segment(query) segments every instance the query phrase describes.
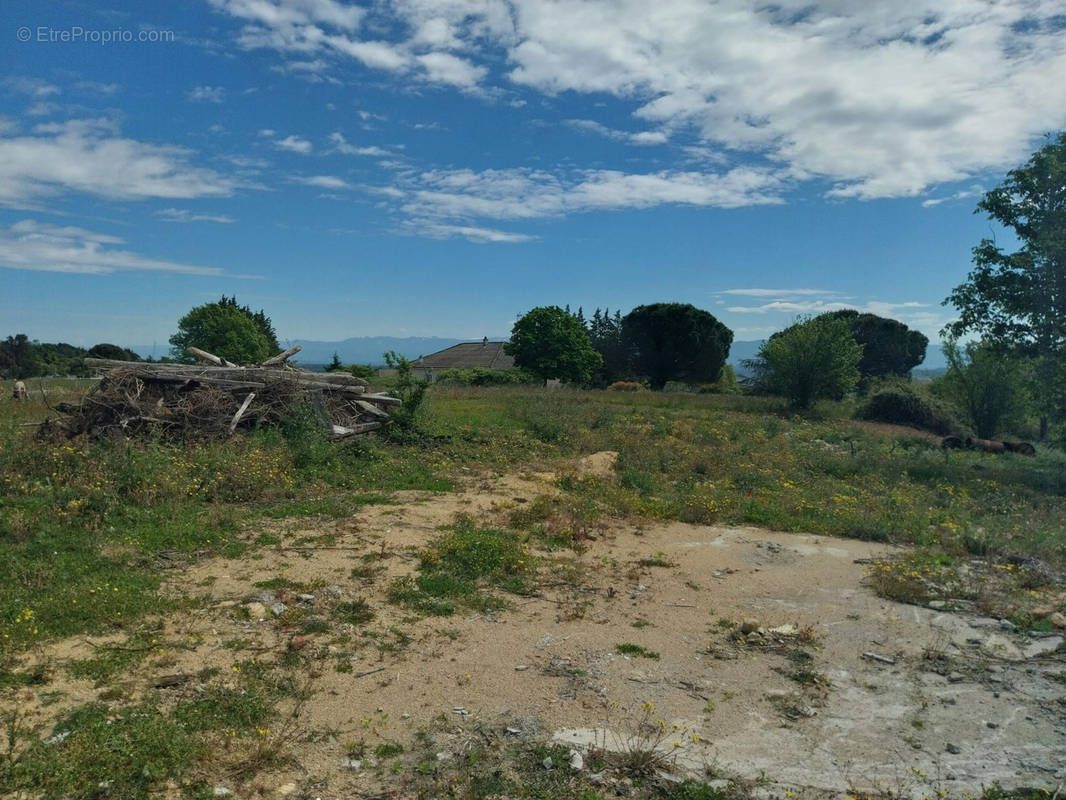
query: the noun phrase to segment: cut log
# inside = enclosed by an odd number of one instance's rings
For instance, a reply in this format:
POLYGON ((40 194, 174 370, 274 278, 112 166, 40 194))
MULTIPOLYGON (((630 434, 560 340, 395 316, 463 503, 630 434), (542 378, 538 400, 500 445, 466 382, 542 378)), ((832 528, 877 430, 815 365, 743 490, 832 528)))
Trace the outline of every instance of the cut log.
POLYGON ((237 425, 256 395, 253 391, 245 399, 235 414, 230 423, 229 430, 231 434, 235 431, 237 425))
POLYGON ((332 425, 333 435, 331 438, 335 440, 352 436, 362 434, 381 429, 385 425, 381 422, 368 422, 346 427, 338 425, 332 425))
POLYGON ((389 414, 372 403, 364 400, 355 400, 354 405, 361 410, 376 417, 385 419, 389 419, 389 414))
POLYGON ((221 367, 235 367, 238 366, 222 358, 195 347, 190 346, 185 349, 188 354, 200 359, 221 367))
POLYGON ((302 346, 297 345, 261 362, 261 366, 266 367, 285 362, 289 358, 302 350, 302 346))
POLYGON ((379 394, 363 394, 361 399, 367 401, 387 406, 401 406, 403 401, 398 398, 392 397, 387 395, 379 394))

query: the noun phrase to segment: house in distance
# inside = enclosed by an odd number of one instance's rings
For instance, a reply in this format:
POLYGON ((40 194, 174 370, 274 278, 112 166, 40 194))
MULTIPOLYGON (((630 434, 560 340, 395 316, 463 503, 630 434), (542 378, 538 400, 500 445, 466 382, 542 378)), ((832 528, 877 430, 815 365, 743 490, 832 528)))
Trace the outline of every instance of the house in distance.
POLYGON ((415 376, 424 378, 432 382, 441 372, 451 369, 473 369, 510 370, 515 368, 514 359, 503 351, 506 341, 489 341, 487 336, 479 342, 469 342, 457 344, 435 353, 421 357, 411 362, 412 371, 415 376))

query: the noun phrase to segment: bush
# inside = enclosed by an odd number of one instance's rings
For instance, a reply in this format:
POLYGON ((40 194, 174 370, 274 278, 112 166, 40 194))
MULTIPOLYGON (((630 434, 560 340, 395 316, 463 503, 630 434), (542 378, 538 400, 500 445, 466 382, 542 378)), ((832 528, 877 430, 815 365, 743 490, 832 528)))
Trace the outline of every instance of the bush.
POLYGON ((796 408, 807 409, 818 399, 840 400, 854 388, 860 377, 858 366, 863 349, 854 339, 847 321, 823 315, 812 319, 801 319, 781 334, 773 336, 763 344, 756 359, 745 364, 755 372, 752 382, 757 390, 786 397, 796 408))
POLYGON ((857 417, 861 419, 909 426, 946 436, 962 433, 962 427, 953 410, 934 397, 924 386, 907 380, 889 380, 873 387, 869 396, 857 411, 857 417))
POLYGON ((1002 431, 1011 429, 1020 424, 1028 402, 1026 387, 1028 377, 1024 365, 1020 360, 999 352, 988 344, 977 342, 962 347, 950 340, 943 348, 949 364, 947 373, 933 382, 932 390, 958 407, 965 415, 979 438, 989 439, 1002 431))
POLYGON ((463 386, 498 386, 531 385, 539 382, 535 376, 523 370, 499 370, 482 368, 478 367, 469 369, 456 368, 443 371, 437 376, 436 383, 444 385, 463 386))
POLYGON ((616 381, 606 388, 609 391, 640 391, 645 388, 641 383, 634 381, 616 381))
POLYGON ((377 376, 378 371, 372 366, 360 364, 353 364, 348 368, 351 375, 358 378, 369 380, 377 376))

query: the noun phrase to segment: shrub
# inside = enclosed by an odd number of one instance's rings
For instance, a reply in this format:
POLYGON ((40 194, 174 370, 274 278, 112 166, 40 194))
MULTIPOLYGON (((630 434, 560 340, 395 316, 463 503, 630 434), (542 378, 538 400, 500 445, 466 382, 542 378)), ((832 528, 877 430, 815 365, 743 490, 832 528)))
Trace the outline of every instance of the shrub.
POLYGON ((875 386, 869 396, 857 411, 857 417, 861 419, 909 426, 946 436, 961 433, 962 427, 953 410, 932 395, 924 386, 907 380, 889 380, 875 386))
POLYGON ((1026 389, 1027 376, 1022 361, 999 352, 985 343, 969 343, 964 348, 950 340, 943 348, 949 364, 947 373, 933 382, 932 390, 956 405, 966 416, 979 438, 991 438, 1001 431, 1018 425, 1024 413, 1028 399, 1026 389))
POLYGON ((358 378, 369 380, 377 376, 378 370, 371 366, 360 364, 353 364, 348 368, 351 375, 358 378))
POLYGON ((436 383, 444 385, 463 386, 499 386, 530 385, 538 382, 535 376, 523 370, 500 370, 477 367, 469 369, 456 368, 443 371, 437 376, 436 383))
POLYGON ((841 399, 854 388, 860 377, 858 366, 863 349, 853 338, 847 321, 824 316, 801 319, 783 333, 773 336, 763 344, 756 359, 746 364, 756 372, 752 382, 758 390, 787 397, 796 408, 807 409, 818 399, 841 399))
POLYGON ((616 381, 606 388, 609 391, 640 391, 645 388, 641 383, 634 381, 616 381))

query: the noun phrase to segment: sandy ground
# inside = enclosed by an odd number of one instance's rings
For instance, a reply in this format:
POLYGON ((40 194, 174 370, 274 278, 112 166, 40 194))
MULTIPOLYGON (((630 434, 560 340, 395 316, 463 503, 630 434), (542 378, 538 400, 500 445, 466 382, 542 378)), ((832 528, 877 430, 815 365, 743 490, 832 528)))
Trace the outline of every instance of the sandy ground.
MULTIPOLYGON (((366 507, 350 520, 288 520, 249 530, 249 538, 269 532, 283 541, 240 560, 213 559, 173 571, 168 590, 203 598, 202 608, 168 621, 166 636, 190 642, 190 649, 142 666, 124 682, 133 700, 161 673, 186 672, 284 652, 293 634, 250 602, 264 591, 253 584, 276 577, 319 585, 314 601, 279 595, 279 600, 314 605, 364 597, 377 613, 365 630, 350 629, 350 643, 319 633, 306 647, 320 666, 307 675, 315 695, 299 708, 298 727, 333 734, 292 745, 300 770, 256 779, 237 793, 271 795, 284 783, 313 784, 322 797, 356 796, 377 781, 372 770, 345 766, 345 743, 410 742, 419 728, 444 731, 457 740, 479 725, 582 747, 592 741, 613 746, 630 736, 645 701, 668 727, 661 747, 674 752, 679 770, 702 773, 707 766, 748 779, 764 776, 777 788, 841 791, 877 787, 925 797, 942 787, 956 794, 999 781, 1006 787, 1055 785, 1066 776, 1066 684, 1060 682, 1066 663, 1061 637, 1028 640, 1002 630, 997 621, 903 605, 877 598, 864 584, 865 561, 890 552, 886 547, 863 542, 745 528, 620 522, 606 526, 581 554, 555 553, 558 562, 543 571, 542 597, 512 599, 511 608, 497 613, 417 618, 385 601, 388 580, 415 571, 418 551, 461 512, 489 522, 553 489, 544 475, 472 477, 464 491, 442 495, 400 494, 399 505, 366 507), (803 647, 815 656, 810 668, 829 682, 804 687, 788 677, 788 651, 803 647), (384 571, 370 579, 350 577, 371 551, 384 571), (764 633, 739 641, 724 622, 756 624, 764 633), (659 654, 659 659, 619 655, 616 646, 632 642, 659 654), (673 566, 642 566, 639 560, 654 558, 673 566), (351 661, 351 672, 336 672, 337 661, 351 661), (876 661, 862 654, 871 652, 895 663, 876 661)), ((44 708, 30 691, 20 701, 43 719, 99 694, 87 681, 65 681, 63 701, 44 708)), ((55 644, 36 655, 54 661, 92 654, 81 638, 55 644)), ((581 466, 595 472, 610 468, 609 457, 581 466)))

